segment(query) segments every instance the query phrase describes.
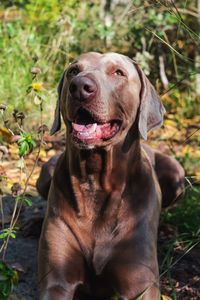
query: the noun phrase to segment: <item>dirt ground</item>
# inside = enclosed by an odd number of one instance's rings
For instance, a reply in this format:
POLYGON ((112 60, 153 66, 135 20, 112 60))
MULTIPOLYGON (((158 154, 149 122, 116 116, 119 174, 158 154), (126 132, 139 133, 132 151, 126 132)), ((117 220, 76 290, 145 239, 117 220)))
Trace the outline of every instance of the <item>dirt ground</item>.
MULTIPOLYGON (((38 300, 37 285, 37 259, 38 241, 41 224, 40 220, 44 215, 46 205, 46 201, 39 197, 37 197, 32 199, 34 205, 30 208, 25 208, 21 214, 20 219, 20 230, 17 238, 10 241, 6 259, 10 263, 14 264, 18 263, 23 270, 20 274, 20 278, 18 286, 14 289, 13 294, 10 300, 38 300)), ((182 259, 178 259, 184 254, 179 250, 173 251, 173 261, 178 261, 171 270, 161 277, 161 282, 162 294, 169 296, 175 300, 196 300, 200 299, 200 247, 196 245, 188 254, 184 255, 182 259), (176 298, 174 295, 175 292, 176 298)), ((6 215, 8 216, 12 209, 13 202, 12 197, 8 196, 3 198, 6 209, 6 215)), ((161 230, 159 236, 159 242, 158 247, 169 237, 165 233, 166 230, 161 230)), ((159 260, 161 264, 163 258, 159 256, 159 260)))

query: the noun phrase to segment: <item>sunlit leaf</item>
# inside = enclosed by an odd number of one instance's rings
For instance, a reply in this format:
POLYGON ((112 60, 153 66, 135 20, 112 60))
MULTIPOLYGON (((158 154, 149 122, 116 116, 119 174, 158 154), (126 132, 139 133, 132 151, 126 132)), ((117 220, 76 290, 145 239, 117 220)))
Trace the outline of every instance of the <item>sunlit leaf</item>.
POLYGON ((172 298, 164 295, 162 295, 162 300, 172 300, 172 298))
POLYGON ((24 197, 26 196, 20 195, 16 197, 16 201, 23 204, 23 205, 31 207, 32 205, 32 201, 28 198, 24 197))
POLYGON ((19 149, 19 156, 22 157, 24 155, 28 148, 29 147, 27 142, 25 141, 24 141, 20 144, 19 149))
POLYGON ((29 133, 25 133, 24 131, 21 135, 21 137, 18 142, 19 148, 19 156, 21 157, 25 154, 28 150, 30 154, 33 150, 35 146, 36 148, 36 143, 33 138, 33 136, 29 133))
POLYGON ((16 230, 15 230, 11 228, 5 228, 7 229, 2 229, 0 232, 0 239, 3 239, 7 237, 16 238, 16 230))
POLYGON ((40 105, 42 102, 42 101, 41 97, 38 97, 37 94, 34 98, 34 100, 33 100, 36 105, 40 105))

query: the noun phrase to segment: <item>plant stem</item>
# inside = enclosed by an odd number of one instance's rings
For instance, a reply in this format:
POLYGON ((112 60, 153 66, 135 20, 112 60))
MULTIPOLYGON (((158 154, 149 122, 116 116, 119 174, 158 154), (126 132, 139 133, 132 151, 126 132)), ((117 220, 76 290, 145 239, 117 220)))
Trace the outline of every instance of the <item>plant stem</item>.
POLYGON ((2 220, 1 221, 2 229, 4 229, 4 217, 3 202, 2 195, 0 195, 0 208, 2 220))
MULTIPOLYGON (((26 179, 23 191, 21 195, 22 199, 24 197, 27 190, 29 181, 34 171, 39 159, 41 148, 43 144, 43 142, 44 132, 41 132, 40 135, 40 140, 39 145, 34 164, 29 174, 26 179)), ((11 232, 15 227, 20 215, 21 210, 23 206, 23 203, 21 202, 18 207, 18 202, 15 198, 15 202, 13 211, 10 224, 10 228, 11 232)), ((2 257, 3 260, 5 260, 5 257, 8 245, 10 239, 10 235, 8 235, 4 241, 2 246, 0 249, 0 253, 3 252, 2 257)), ((43 106, 41 102, 40 107, 40 119, 41 125, 42 127, 43 117, 43 106)), ((20 182, 22 179, 22 166, 20 169, 20 182)), ((20 127, 19 125, 20 130, 24 130, 20 127)), ((1 202, 0 204, 1 206, 1 202)))

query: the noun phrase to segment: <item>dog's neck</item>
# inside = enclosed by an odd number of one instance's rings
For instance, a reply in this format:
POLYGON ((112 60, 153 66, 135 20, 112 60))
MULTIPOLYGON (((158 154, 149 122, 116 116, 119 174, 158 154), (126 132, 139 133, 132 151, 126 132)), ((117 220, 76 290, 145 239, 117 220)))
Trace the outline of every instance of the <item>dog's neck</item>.
POLYGON ((130 149, 127 153, 123 152, 122 144, 115 145, 111 147, 88 150, 79 149, 72 144, 68 144, 65 154, 68 167, 71 184, 75 198, 77 210, 80 215, 93 215, 91 211, 101 212, 106 202, 107 203, 115 203, 111 200, 118 198, 121 202, 121 196, 126 187, 128 166, 131 162, 132 167, 131 170, 138 169, 140 165, 141 157, 140 143, 138 138, 133 143, 130 149), (94 201, 98 198, 98 203, 94 201))
POLYGON ((127 168, 130 163, 132 164, 132 169, 137 167, 140 161, 141 150, 140 145, 139 139, 136 139, 132 144, 130 149, 126 154, 123 150, 122 144, 120 144, 103 148, 98 148, 90 150, 79 149, 72 144, 69 146, 66 152, 70 175, 77 178, 80 183, 89 183, 91 180, 98 190, 109 192, 116 188, 119 189, 124 184, 126 179, 125 177, 127 173, 127 168), (131 161, 127 157, 131 157, 135 158, 131 161))

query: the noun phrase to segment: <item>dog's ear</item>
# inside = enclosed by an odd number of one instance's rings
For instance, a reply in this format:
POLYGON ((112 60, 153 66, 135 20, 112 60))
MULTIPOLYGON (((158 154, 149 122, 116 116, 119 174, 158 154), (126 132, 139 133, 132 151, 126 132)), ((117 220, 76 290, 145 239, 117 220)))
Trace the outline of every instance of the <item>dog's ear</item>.
POLYGON ((161 126, 163 122, 163 116, 165 112, 165 109, 157 93, 152 85, 138 65, 135 65, 137 69, 138 73, 140 77, 142 88, 141 86, 140 100, 139 115, 138 128, 141 135, 145 141, 147 138, 147 132, 153 129, 161 126))
POLYGON ((50 133, 51 135, 55 134, 59 129, 60 131, 61 125, 61 114, 60 110, 61 100, 61 94, 64 80, 65 72, 62 76, 61 80, 60 81, 57 89, 58 95, 58 99, 56 105, 54 120, 50 133))

